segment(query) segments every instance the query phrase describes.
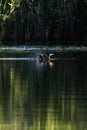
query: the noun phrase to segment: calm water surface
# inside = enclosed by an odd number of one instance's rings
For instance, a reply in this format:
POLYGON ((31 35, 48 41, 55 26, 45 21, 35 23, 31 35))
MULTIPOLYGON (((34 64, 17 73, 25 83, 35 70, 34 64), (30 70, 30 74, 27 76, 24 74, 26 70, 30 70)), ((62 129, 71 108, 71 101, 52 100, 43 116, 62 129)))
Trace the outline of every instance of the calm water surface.
POLYGON ((5 50, 1 50, 0 55, 0 130, 87 130, 87 57, 87 53, 85 52, 71 52, 73 53, 68 52, 64 53, 60 52, 54 52, 54 57, 53 57, 51 62, 47 63, 40 63, 36 57, 37 53, 42 53, 35 50, 33 51, 35 52, 29 50, 29 52, 25 54, 26 53, 21 52, 21 56, 12 53, 12 49, 9 53, 5 50))

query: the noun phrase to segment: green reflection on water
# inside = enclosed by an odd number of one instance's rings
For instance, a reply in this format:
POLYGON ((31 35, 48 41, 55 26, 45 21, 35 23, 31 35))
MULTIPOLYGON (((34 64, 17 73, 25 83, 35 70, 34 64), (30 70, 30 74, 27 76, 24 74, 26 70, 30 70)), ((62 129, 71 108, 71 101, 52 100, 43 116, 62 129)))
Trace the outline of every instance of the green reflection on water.
POLYGON ((57 130, 86 130, 87 126, 87 92, 86 88, 87 84, 86 76, 87 78, 86 64, 86 60, 66 60, 62 59, 64 60, 59 60, 55 61, 54 66, 54 68, 50 68, 49 65, 41 65, 35 61, 0 61, 0 129, 3 130, 57 130))

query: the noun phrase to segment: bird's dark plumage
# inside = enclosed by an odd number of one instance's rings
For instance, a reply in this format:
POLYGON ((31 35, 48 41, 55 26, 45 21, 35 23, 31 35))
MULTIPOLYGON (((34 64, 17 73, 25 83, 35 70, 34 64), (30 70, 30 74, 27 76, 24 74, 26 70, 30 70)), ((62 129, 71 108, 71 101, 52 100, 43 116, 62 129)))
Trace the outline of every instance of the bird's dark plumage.
POLYGON ((40 54, 39 57, 39 61, 45 63, 45 62, 49 62, 50 61, 50 57, 54 54, 40 54))

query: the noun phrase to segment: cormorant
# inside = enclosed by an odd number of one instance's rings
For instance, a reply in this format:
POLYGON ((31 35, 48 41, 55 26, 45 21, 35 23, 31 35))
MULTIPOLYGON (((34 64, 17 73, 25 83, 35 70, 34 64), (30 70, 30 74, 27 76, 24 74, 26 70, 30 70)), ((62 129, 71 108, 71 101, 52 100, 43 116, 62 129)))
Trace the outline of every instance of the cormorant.
POLYGON ((51 53, 49 54, 40 54, 39 57, 39 61, 45 63, 46 63, 50 61, 50 57, 55 54, 51 53))

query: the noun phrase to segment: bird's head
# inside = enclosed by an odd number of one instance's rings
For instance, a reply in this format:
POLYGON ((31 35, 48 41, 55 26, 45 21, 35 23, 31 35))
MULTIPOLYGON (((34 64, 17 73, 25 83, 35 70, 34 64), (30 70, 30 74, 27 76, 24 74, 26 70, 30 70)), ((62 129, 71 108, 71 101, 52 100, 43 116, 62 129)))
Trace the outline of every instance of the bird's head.
POLYGON ((50 57, 54 55, 55 54, 51 53, 49 55, 50 57))

